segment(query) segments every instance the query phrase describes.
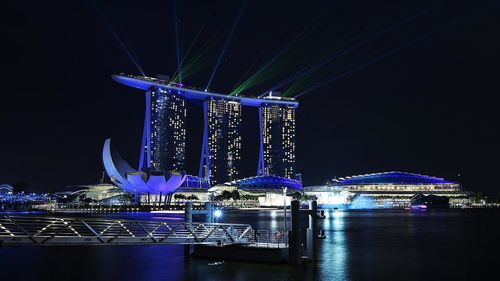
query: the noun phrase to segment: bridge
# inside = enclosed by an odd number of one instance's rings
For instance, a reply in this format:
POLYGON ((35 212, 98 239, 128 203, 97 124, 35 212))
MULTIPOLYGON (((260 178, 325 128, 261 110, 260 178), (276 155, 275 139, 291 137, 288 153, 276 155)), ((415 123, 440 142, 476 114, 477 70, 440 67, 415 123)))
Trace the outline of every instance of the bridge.
POLYGON ((209 223, 187 222, 173 222, 138 220, 107 219, 52 217, 8 216, 2 216, 0 220, 0 244, 9 245, 21 245, 25 244, 40 245, 119 245, 152 244, 219 245, 248 245, 256 242, 255 233, 251 226, 246 224, 209 223))

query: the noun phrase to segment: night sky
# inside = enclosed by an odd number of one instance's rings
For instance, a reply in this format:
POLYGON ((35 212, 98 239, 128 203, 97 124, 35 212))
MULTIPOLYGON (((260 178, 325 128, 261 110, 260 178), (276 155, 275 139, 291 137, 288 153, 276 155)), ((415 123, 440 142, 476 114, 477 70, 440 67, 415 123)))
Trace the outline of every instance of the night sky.
MULTIPOLYGON (((466 189, 498 196, 499 141, 498 106, 500 71, 500 3, 493 1, 351 1, 197 1, 177 1, 177 21, 181 59, 191 46, 185 62, 201 53, 201 57, 191 69, 198 70, 183 80, 186 85, 204 88, 241 9, 242 13, 209 89, 226 94, 267 63, 266 74, 242 94, 251 96, 259 95, 294 74, 327 60, 331 61, 300 79, 291 91, 291 84, 280 87, 279 91, 297 94, 306 91, 299 99, 300 104, 297 114, 297 167, 306 185, 324 183, 327 179, 364 173, 398 170, 438 176, 463 183, 466 189)), ((1 42, 0 183, 24 184, 26 190, 35 192, 64 190, 68 185, 96 183, 103 169, 100 156, 104 139, 111 137, 115 147, 132 166, 137 166, 144 113, 144 94, 139 90, 128 88, 113 81, 111 73, 141 74, 112 32, 116 34, 130 54, 135 54, 146 75, 154 77, 158 74, 172 75, 177 68, 176 32, 173 1, 87 1, 10 1, 2 4, 0 22, 1 42)), ((256 175, 258 135, 258 110, 245 108, 243 126, 243 176, 256 175)), ((202 111, 197 104, 189 104, 186 172, 196 175, 201 145, 202 111)))

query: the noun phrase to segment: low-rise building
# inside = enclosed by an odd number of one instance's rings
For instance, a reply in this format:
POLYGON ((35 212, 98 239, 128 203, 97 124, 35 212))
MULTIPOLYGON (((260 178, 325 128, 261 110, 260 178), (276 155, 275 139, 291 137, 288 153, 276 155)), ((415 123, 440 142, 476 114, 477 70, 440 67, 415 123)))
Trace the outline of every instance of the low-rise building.
POLYGON ((444 196, 450 198, 450 205, 463 205, 469 203, 469 194, 462 189, 459 183, 446 180, 442 178, 406 172, 391 171, 387 172, 367 174, 346 177, 332 180, 331 184, 327 185, 303 187, 305 194, 317 196, 319 205, 344 205, 351 204, 358 199, 363 200, 367 199, 376 206, 397 207, 407 207, 410 203, 412 197, 418 194, 444 196))

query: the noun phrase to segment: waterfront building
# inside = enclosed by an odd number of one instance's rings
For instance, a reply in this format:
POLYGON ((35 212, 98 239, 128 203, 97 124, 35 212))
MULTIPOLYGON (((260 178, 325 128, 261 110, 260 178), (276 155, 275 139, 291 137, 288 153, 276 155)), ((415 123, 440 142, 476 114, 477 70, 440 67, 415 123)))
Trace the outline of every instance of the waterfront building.
POLYGON ((211 185, 237 180, 240 174, 241 158, 241 135, 240 131, 241 123, 241 103, 234 101, 230 101, 222 99, 210 99, 205 102, 207 118, 207 146, 204 152, 206 158, 205 166, 208 161, 209 177, 211 185))
POLYGON ((76 185, 66 187, 67 191, 53 193, 60 203, 73 204, 80 202, 82 200, 90 200, 94 204, 107 206, 120 205, 130 205, 132 202, 132 198, 133 194, 128 193, 122 189, 112 184, 100 183, 102 184, 76 185))
POLYGON ((29 204, 30 207, 37 206, 41 204, 53 202, 53 199, 51 195, 47 193, 30 193, 20 192, 16 193, 12 192, 8 192, 4 193, 0 193, 0 203, 18 205, 29 204))
POLYGON ((296 193, 302 193, 302 182, 299 180, 271 175, 266 175, 264 176, 260 176, 245 178, 237 181, 233 184, 240 190, 256 196, 258 196, 259 205, 269 207, 282 207, 284 203, 289 207, 292 196, 296 193))
POLYGON ((145 126, 144 124, 139 170, 174 171, 182 171, 184 168, 185 152, 186 130, 186 101, 180 94, 174 91, 158 87, 152 87, 146 94, 146 99, 145 126))
POLYGON ((0 187, 0 194, 3 194, 12 193, 14 189, 11 185, 7 184, 1 184, 0 187))
POLYGON ((418 194, 444 196, 450 198, 450 204, 457 205, 469 203, 469 194, 462 189, 459 183, 446 180, 442 178, 406 172, 391 171, 389 172, 366 174, 346 177, 332 180, 331 184, 325 185, 304 187, 305 194, 317 196, 319 204, 326 205, 350 204, 355 200, 360 198, 368 199, 378 206, 399 207, 408 207, 412 197, 418 194))
MULTIPOLYGON (((259 108, 261 133, 261 143, 259 165, 258 170, 258 175, 274 175, 289 178, 294 178, 296 173, 295 166, 295 107, 287 105, 270 103, 265 103, 259 108)), ((270 101, 277 100, 294 100, 282 98, 279 93, 271 92, 265 98, 270 101)))
POLYGON ((268 96, 255 98, 225 95, 186 87, 179 83, 175 83, 163 78, 155 78, 120 74, 111 76, 119 83, 146 91, 146 107, 140 157, 138 169, 134 169, 113 150, 111 150, 110 139, 106 139, 103 150, 103 162, 106 172, 114 184, 139 198, 136 202, 143 202, 145 197, 148 203, 156 201, 161 204, 167 198, 171 198, 174 192, 198 187, 207 189, 213 185, 236 182, 240 178, 241 148, 241 138, 240 131, 242 106, 259 107, 260 129, 260 148, 258 168, 258 176, 272 176, 293 179, 295 174, 295 110, 299 104, 294 98, 285 98, 272 94, 268 96), (184 170, 186 131, 186 101, 204 104, 204 127, 200 165, 197 177, 188 175, 184 170))

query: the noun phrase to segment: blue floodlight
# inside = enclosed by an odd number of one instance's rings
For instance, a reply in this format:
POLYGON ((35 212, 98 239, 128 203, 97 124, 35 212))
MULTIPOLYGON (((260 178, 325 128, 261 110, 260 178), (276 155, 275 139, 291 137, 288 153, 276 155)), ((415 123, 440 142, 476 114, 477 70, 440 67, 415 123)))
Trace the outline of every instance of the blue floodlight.
POLYGON ((214 216, 216 219, 221 218, 223 214, 222 210, 218 209, 214 210, 214 216))

